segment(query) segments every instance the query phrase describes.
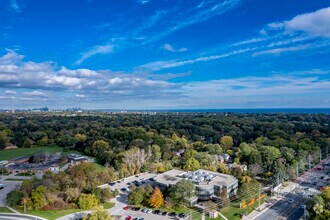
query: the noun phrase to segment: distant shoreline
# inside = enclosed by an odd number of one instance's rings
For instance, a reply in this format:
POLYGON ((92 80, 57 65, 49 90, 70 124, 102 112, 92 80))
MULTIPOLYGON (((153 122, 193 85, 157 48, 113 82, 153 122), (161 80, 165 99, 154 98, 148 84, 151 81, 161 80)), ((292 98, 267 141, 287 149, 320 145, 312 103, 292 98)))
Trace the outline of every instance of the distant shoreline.
POLYGON ((155 112, 159 112, 166 113, 164 112, 176 113, 174 112, 183 113, 236 113, 297 113, 318 114, 330 114, 330 108, 262 108, 240 109, 236 109, 232 108, 234 109, 152 109, 148 110, 138 109, 134 110, 116 109, 100 109, 90 110, 88 111, 105 112, 155 112))

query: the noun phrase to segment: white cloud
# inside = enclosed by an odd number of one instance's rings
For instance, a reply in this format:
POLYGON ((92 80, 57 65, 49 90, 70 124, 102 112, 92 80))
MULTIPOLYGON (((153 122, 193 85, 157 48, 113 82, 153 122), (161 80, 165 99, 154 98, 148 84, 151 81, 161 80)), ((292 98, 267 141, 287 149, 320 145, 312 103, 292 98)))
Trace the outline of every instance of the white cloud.
POLYGON ((314 12, 304 14, 296 16, 292 20, 284 22, 284 25, 287 31, 303 31, 313 36, 328 37, 330 37, 330 7, 326 8, 320 9, 314 12))
POLYGON ((284 34, 291 34, 295 32, 302 32, 306 33, 311 36, 317 37, 321 37, 330 38, 330 7, 326 8, 320 9, 314 12, 307 13, 298 15, 290 20, 281 22, 274 22, 267 25, 270 30, 284 30, 284 34))
POLYGON ((174 49, 172 45, 168 44, 164 44, 162 48, 167 51, 174 52, 183 52, 187 51, 187 48, 174 49))
POLYGON ((4 94, 9 95, 15 95, 16 93, 16 91, 12 90, 6 90, 4 93, 4 94))
POLYGON ((24 92, 23 95, 29 97, 42 97, 47 96, 47 94, 43 92, 39 91, 32 91, 30 92, 24 92))
POLYGON ((114 45, 110 44, 105 44, 107 45, 101 45, 95 46, 86 52, 82 53, 81 57, 74 63, 78 65, 84 62, 86 60, 93 56, 97 55, 102 54, 102 55, 111 53, 113 51, 114 45))
POLYGON ((139 68, 156 71, 164 69, 193 64, 199 62, 203 62, 215 60, 227 57, 234 55, 240 54, 255 50, 256 48, 247 48, 245 49, 237 50, 222 54, 209 56, 201 57, 200 57, 193 59, 179 61, 175 60, 163 61, 157 61, 148 63, 141 66, 139 68))
POLYGON ((270 54, 279 54, 285 52, 301 51, 302 50, 310 49, 313 46, 310 44, 306 45, 302 45, 290 47, 278 48, 267 50, 257 52, 253 53, 253 56, 256 56, 270 54))
POLYGON ((138 0, 137 2, 143 5, 148 3, 152 0, 138 0))
POLYGON ((81 94, 76 94, 75 97, 80 98, 85 98, 85 95, 81 94))
POLYGON ((11 0, 10 3, 11 6, 14 11, 18 13, 21 12, 21 9, 18 4, 16 0, 11 0))

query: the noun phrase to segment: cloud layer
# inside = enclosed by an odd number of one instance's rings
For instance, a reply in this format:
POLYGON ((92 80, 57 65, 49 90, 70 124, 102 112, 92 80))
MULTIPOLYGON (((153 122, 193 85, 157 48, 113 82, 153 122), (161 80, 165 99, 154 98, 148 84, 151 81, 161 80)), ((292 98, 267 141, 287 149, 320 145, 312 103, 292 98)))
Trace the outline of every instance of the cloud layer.
MULTIPOLYGON (((169 82, 173 78, 186 76, 191 73, 173 74, 160 74, 136 72, 129 73, 115 72, 110 70, 70 69, 63 67, 59 67, 55 64, 50 62, 42 62, 24 61, 24 56, 13 51, 9 52, 0 58, 0 86, 5 89, 0 95, 0 99, 9 101, 17 106, 21 104, 33 106, 37 105, 60 106, 69 106, 76 105, 88 108, 100 106, 111 108, 117 108, 124 105, 128 108, 164 108, 215 107, 234 107, 240 103, 247 104, 256 103, 261 106, 265 97, 287 97, 305 94, 320 94, 329 92, 330 84, 329 79, 320 79, 322 75, 329 74, 329 70, 316 69, 290 73, 286 73, 263 77, 245 77, 205 81, 179 82, 169 82), (92 107, 87 103, 93 103, 92 107)), ((323 97, 323 101, 330 101, 323 97)))

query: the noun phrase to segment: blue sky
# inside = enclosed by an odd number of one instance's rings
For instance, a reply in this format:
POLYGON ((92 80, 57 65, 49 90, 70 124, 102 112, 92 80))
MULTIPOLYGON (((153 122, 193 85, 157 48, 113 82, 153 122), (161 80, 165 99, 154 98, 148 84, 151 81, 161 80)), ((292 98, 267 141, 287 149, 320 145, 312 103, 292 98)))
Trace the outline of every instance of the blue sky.
POLYGON ((57 0, 1 0, 0 5, 0 108, 28 108, 46 106, 53 108, 68 107, 122 109, 252 108, 305 108, 330 107, 330 1, 323 0, 196 0, 57 0))

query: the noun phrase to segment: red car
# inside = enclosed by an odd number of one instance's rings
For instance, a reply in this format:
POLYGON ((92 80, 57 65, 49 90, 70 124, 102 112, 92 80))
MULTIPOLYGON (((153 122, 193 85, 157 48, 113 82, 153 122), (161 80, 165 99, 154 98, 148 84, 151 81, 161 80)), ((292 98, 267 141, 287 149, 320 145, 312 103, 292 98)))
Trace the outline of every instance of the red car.
POLYGON ((126 220, 132 220, 132 218, 133 217, 130 216, 126 217, 126 220))
POLYGON ((130 210, 128 209, 131 207, 127 206, 122 209, 126 210, 130 210))

